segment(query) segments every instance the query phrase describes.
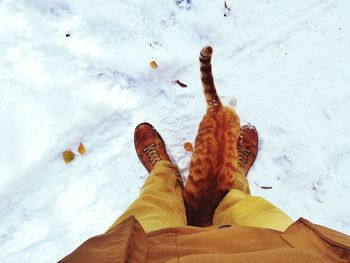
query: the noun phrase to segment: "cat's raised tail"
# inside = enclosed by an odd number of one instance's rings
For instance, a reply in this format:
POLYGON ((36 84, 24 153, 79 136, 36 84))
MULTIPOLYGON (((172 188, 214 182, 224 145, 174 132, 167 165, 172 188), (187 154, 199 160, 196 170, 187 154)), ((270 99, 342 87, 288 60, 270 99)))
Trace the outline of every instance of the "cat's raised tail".
POLYGON ((215 86, 212 72, 211 59, 213 51, 213 49, 211 46, 207 46, 201 49, 200 56, 199 55, 200 66, 201 80, 206 100, 208 108, 208 111, 212 111, 222 107, 222 104, 217 94, 215 86))

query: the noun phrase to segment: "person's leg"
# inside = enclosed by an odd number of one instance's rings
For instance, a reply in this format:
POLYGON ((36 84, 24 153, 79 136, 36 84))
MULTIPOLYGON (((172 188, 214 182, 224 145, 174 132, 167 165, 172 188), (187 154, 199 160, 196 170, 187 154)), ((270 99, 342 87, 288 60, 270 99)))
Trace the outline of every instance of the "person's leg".
POLYGON ((170 227, 183 226, 187 225, 184 203, 182 195, 183 182, 177 168, 172 162, 167 153, 164 141, 155 128, 150 123, 141 123, 135 128, 134 139, 135 149, 140 161, 150 174, 142 188, 138 199, 131 204, 124 214, 117 219, 117 221, 107 230, 109 231, 128 217, 134 215, 141 224, 146 232, 149 232, 163 228, 170 227))
POLYGON ((217 207, 213 217, 213 225, 230 224, 234 224, 267 228, 283 231, 293 222, 291 218, 278 208, 263 198, 255 196, 251 196, 248 182, 246 176, 254 162, 257 155, 258 147, 258 134, 256 128, 250 125, 241 126, 241 133, 238 142, 238 153, 239 157, 237 173, 234 175, 236 179, 232 188, 217 207))
POLYGON ((164 228, 171 227, 184 226, 187 224, 184 204, 182 194, 182 180, 177 168, 177 167, 170 162, 165 160, 161 160, 156 163, 145 183, 141 190, 139 198, 132 203, 123 215, 120 216, 117 220, 107 231, 109 231, 128 217, 134 215, 143 227, 146 232, 149 232, 164 228))
POLYGON ((248 226, 252 226, 273 229, 283 231, 291 224, 293 223, 293 220, 280 209, 261 197, 250 195, 249 185, 243 170, 240 167, 236 175, 236 181, 234 186, 221 202, 217 208, 214 215, 213 220, 213 225, 234 224, 248 226))

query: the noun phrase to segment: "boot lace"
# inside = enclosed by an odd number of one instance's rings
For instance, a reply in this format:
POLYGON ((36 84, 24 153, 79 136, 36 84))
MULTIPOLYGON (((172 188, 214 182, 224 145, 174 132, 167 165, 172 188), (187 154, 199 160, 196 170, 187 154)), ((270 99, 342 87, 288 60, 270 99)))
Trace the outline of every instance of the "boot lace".
POLYGON ((161 160, 159 151, 158 150, 155 143, 154 143, 143 149, 143 151, 146 155, 148 159, 151 163, 154 166, 157 161, 161 160))
POLYGON ((249 155, 250 151, 239 146, 238 147, 238 163, 239 167, 244 168, 245 164, 246 164, 248 155, 249 155))

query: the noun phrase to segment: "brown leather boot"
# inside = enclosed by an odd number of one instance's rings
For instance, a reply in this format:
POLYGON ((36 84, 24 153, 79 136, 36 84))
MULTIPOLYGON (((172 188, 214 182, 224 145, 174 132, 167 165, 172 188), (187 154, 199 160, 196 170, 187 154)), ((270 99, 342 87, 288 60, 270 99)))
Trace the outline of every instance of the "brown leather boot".
POLYGON ((238 149, 238 166, 242 168, 244 170, 246 177, 247 175, 249 170, 253 164, 256 158, 258 149, 258 133, 255 127, 250 125, 245 125, 240 128, 240 134, 237 145, 238 149))
POLYGON ((167 160, 172 162, 167 153, 163 139, 157 131, 151 124, 147 123, 141 123, 135 128, 134 137, 134 143, 137 154, 141 162, 149 173, 153 169, 157 161, 162 160, 167 160))

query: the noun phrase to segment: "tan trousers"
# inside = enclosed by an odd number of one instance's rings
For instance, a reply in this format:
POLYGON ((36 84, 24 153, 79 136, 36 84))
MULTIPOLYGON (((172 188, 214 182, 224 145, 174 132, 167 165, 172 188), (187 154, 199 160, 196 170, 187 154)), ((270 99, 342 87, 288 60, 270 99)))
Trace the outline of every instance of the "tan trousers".
MULTIPOLYGON (((186 216, 181 186, 178 179, 180 176, 177 167, 168 161, 161 160, 157 162, 146 181, 141 190, 140 195, 106 232, 112 229, 128 217, 134 215, 141 224, 146 232, 150 232, 164 228, 172 227, 187 226, 186 216)), ((266 228, 284 231, 289 225, 293 223, 292 219, 278 208, 263 198, 250 195, 249 185, 242 169, 236 173, 236 180, 231 190, 224 198, 218 206, 214 214, 213 221, 213 225, 233 224, 266 228)))

